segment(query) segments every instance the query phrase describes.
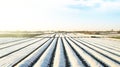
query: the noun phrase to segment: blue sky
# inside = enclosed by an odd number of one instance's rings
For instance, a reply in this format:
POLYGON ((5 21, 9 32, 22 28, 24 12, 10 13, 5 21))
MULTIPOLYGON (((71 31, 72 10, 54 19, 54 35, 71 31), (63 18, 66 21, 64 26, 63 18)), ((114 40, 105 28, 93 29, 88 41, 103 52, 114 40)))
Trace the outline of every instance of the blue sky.
POLYGON ((0 30, 109 30, 113 29, 116 30, 120 30, 120 1, 118 0, 42 0, 44 1, 40 0, 1 0, 0 3, 0 30))

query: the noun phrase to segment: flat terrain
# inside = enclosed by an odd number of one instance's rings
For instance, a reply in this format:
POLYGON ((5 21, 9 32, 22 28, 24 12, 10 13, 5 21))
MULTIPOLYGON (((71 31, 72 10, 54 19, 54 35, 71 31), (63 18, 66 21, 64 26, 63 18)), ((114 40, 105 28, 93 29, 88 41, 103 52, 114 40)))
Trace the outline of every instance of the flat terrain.
POLYGON ((34 37, 26 38, 19 37, 15 38, 15 37, 0 38, 0 67, 120 67, 120 40, 117 40, 109 38, 95 38, 97 37, 90 38, 80 34, 76 34, 68 33, 70 34, 64 33, 55 33, 51 34, 46 34, 38 35, 34 37))

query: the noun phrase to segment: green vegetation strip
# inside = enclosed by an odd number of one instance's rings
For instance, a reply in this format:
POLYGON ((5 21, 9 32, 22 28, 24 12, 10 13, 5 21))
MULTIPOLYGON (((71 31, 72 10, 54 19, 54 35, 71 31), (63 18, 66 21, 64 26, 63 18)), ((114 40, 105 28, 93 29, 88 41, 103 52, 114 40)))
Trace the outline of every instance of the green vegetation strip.
POLYGON ((112 37, 110 38, 120 39, 120 36, 116 37, 112 37))
POLYGON ((25 33, 19 34, 16 33, 12 34, 0 34, 0 37, 33 37, 38 35, 42 35, 40 34, 33 34, 25 33))

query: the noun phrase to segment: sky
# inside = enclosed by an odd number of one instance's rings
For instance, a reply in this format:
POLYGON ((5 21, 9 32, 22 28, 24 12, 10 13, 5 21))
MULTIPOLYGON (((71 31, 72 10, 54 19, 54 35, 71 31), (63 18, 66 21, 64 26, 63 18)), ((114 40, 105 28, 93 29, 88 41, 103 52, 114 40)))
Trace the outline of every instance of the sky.
POLYGON ((11 31, 16 30, 14 31, 29 30, 109 30, 113 29, 116 30, 120 30, 120 0, 0 0, 0 30, 5 31, 11 31))

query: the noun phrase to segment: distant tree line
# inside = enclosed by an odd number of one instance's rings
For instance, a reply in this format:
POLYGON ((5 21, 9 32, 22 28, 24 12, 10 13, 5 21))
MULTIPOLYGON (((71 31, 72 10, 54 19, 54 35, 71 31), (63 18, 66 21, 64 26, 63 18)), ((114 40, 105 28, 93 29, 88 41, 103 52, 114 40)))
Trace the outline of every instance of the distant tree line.
MULTIPOLYGON (((90 34, 94 34, 98 35, 103 34, 120 34, 120 31, 116 31, 112 30, 110 31, 67 31, 67 33, 79 33, 90 34)), ((64 30, 64 32, 65 32, 65 31, 64 30)))

